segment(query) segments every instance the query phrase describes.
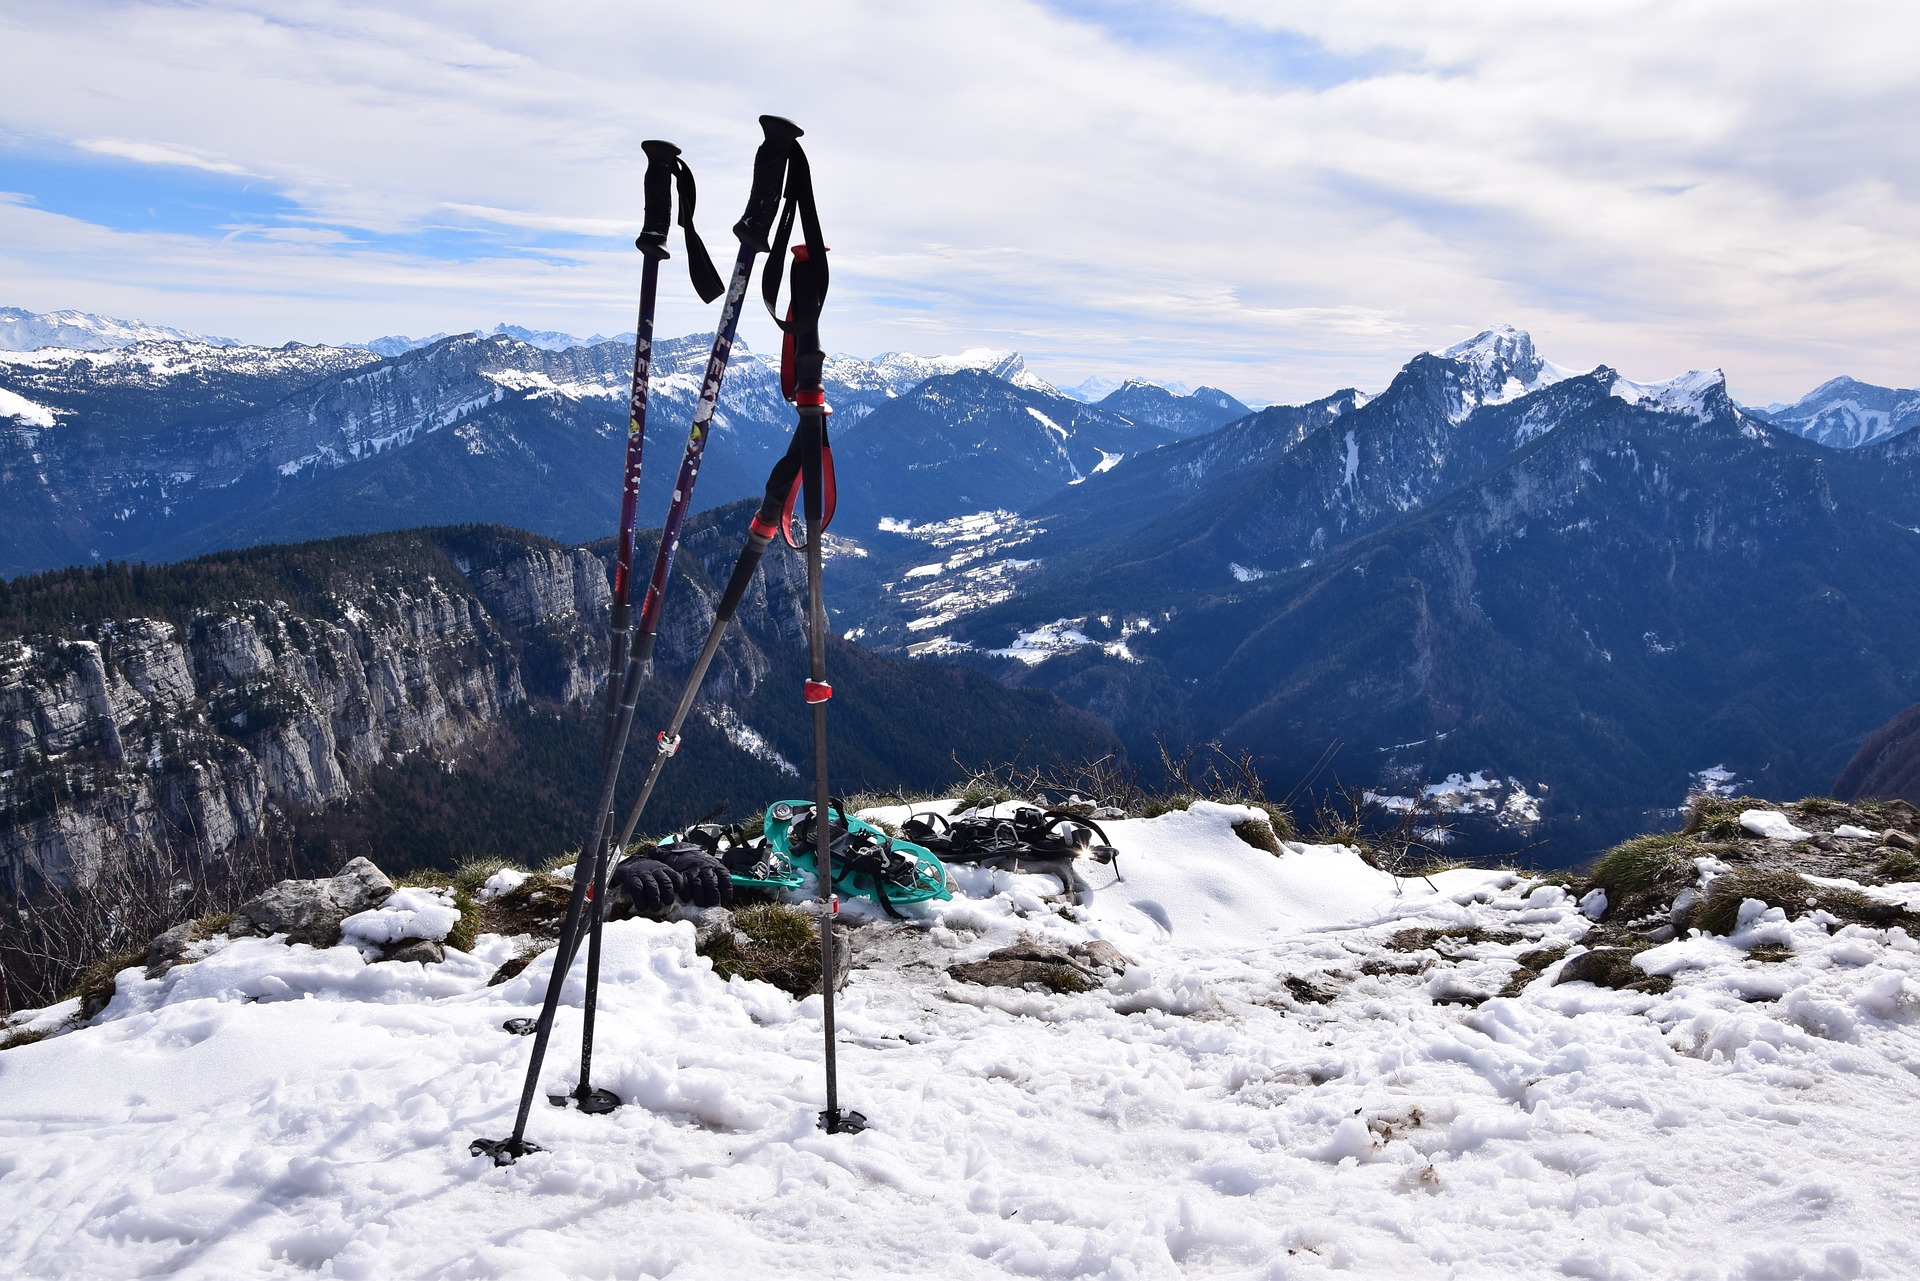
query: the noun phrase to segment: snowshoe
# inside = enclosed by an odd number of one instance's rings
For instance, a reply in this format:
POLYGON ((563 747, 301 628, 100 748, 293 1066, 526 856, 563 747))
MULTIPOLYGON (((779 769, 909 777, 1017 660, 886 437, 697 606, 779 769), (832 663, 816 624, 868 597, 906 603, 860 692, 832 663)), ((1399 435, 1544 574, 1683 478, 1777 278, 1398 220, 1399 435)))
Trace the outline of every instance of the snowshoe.
POLYGON ((1022 806, 1006 817, 995 814, 971 815, 953 822, 932 811, 912 816, 902 826, 902 833, 948 860, 992 865, 1008 859, 1026 857, 1043 859, 1089 857, 1100 863, 1114 863, 1118 854, 1097 822, 1070 811, 1022 806))
MULTIPOLYGON (((845 817, 839 808, 830 808, 828 819, 836 889, 876 900, 891 916, 900 916, 895 905, 951 898, 952 888, 941 860, 920 844, 889 837, 876 827, 856 817, 845 817)), ((775 847, 797 867, 814 870, 814 806, 805 802, 779 802, 768 809, 764 826, 767 844, 775 847)))
POLYGON ((1096 822, 1073 811, 1020 806, 1010 815, 970 815, 953 822, 932 811, 912 816, 901 826, 904 835, 937 851, 944 859, 1012 872, 1051 875, 1060 881, 1066 894, 1079 898, 1089 891, 1074 869, 1075 860, 1082 857, 1113 865, 1118 877, 1117 852, 1096 822))
POLYGON ((688 830, 680 839, 698 846, 721 861, 731 878, 734 887, 773 892, 797 889, 804 883, 804 876, 786 853, 762 836, 749 838, 740 825, 724 827, 717 824, 702 824, 688 830))

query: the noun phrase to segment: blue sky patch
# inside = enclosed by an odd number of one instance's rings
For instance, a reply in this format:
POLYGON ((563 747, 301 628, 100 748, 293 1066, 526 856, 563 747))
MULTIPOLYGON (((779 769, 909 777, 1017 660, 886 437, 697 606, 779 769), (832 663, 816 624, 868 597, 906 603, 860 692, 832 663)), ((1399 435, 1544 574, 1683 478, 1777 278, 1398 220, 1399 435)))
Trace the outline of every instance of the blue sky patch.
POLYGON ((572 266, 577 251, 605 249, 622 238, 507 225, 453 210, 440 210, 433 221, 399 232, 375 231, 319 217, 268 179, 242 173, 218 172, 185 164, 149 163, 72 147, 0 141, 0 192, 17 193, 35 208, 119 232, 184 235, 211 240, 250 239, 323 248, 358 248, 445 261, 466 261, 510 255, 572 266))
POLYGON ((1400 69, 1405 59, 1383 51, 1366 57, 1335 53, 1306 35, 1236 24, 1222 18, 1152 0, 1041 0, 1046 8, 1067 19, 1096 28, 1117 42, 1153 56, 1204 68, 1219 76, 1243 76, 1263 84, 1297 86, 1318 91, 1400 69))

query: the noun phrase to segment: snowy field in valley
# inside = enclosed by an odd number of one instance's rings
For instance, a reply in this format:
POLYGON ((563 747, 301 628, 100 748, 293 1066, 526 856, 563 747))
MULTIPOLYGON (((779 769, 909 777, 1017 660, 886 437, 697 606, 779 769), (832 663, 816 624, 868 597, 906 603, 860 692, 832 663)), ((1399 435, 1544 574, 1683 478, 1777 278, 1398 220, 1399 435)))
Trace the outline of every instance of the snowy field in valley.
MULTIPOLYGON (((1662 995, 1551 983, 1557 968, 1505 997, 1520 954, 1578 940, 1589 925, 1563 890, 1475 870, 1398 883, 1342 848, 1293 846, 1277 858, 1241 843, 1229 826, 1246 812, 1203 803, 1190 812, 1109 824, 1125 881, 1094 867, 1094 901, 1064 916, 1039 896, 1051 881, 966 872, 954 901, 925 908, 926 926, 852 978, 839 1003, 842 1100, 871 1119, 863 1135, 822 1134, 820 1002, 711 972, 687 923, 609 925, 595 1078, 629 1105, 598 1119, 538 1103, 529 1136, 550 1149, 504 1169, 467 1153, 470 1139, 507 1134, 531 1043, 500 1024, 536 1012, 549 960, 491 989, 486 981, 515 945, 492 935, 440 965, 366 963, 359 951, 242 938, 155 981, 125 970, 113 1002, 93 1026, 0 1053, 0 1275, 27 1277, 948 1277, 1831 1278, 1920 1276, 1920 948, 1905 934, 1750 910, 1731 940, 1695 936, 1641 954, 1640 965, 1674 980, 1662 995), (1134 964, 1103 988, 1073 996, 958 983, 943 971, 1028 935, 1115 944, 1134 964), (1451 941, 1408 930, 1475 928, 1451 941)), ((548 1064, 549 1089, 572 1085, 582 989, 574 979, 548 1064)))

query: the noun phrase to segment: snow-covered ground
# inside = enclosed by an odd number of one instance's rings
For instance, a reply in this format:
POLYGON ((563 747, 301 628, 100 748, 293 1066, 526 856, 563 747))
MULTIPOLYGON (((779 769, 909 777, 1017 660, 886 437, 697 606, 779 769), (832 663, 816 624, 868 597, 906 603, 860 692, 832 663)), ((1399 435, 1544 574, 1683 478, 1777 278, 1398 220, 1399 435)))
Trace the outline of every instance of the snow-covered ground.
MULTIPOLYGON (((1563 891, 1472 870, 1397 884, 1337 846, 1260 853, 1231 834, 1241 810, 1201 804, 1190 812, 1109 824, 1124 882, 1096 867, 1093 902, 1065 916, 1038 896, 1050 881, 967 872, 953 903, 932 905, 912 944, 942 963, 858 969, 839 1003, 842 1098, 873 1122, 860 1136, 821 1134, 820 1002, 712 974, 687 925, 629 921, 609 926, 595 1078, 629 1105, 598 1119, 537 1104, 530 1136, 552 1149, 502 1169, 467 1153, 470 1139, 508 1132, 530 1042, 500 1031, 502 1019, 532 1013, 548 975, 544 959, 496 988, 484 984, 514 945, 492 936, 442 965, 368 963, 354 945, 318 950, 247 938, 150 982, 132 969, 95 1025, 0 1054, 0 1272, 10 1276, 679 1277, 853 1276, 1066 1277, 1848 1278, 1920 1276, 1920 1193, 1911 1149, 1920 1123, 1920 949, 1904 934, 1751 911, 1732 940, 1691 937, 1641 955, 1675 985, 1659 996, 1541 980, 1502 998, 1519 953, 1581 937, 1589 925, 1563 891), (941 975, 946 960, 974 960, 1026 932, 1068 943, 1107 938, 1136 962, 1104 988, 1075 996, 961 984, 941 975), (1504 941, 1419 943, 1399 931, 1474 925, 1504 941)), ((546 1084, 567 1086, 581 993, 571 983, 546 1084)))

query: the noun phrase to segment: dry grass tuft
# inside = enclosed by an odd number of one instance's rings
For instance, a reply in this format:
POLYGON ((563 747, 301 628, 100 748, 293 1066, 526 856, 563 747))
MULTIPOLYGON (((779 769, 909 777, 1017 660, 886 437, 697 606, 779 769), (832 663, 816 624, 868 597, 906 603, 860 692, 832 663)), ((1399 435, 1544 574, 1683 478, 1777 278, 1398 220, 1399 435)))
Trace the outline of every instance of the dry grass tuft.
POLYGON ((1824 911, 1842 921, 1882 928, 1898 925, 1912 926, 1920 923, 1920 915, 1849 888, 1816 885, 1792 871, 1755 869, 1731 872, 1713 880, 1692 924, 1701 929, 1722 936, 1735 932, 1740 906, 1747 899, 1756 899, 1783 910, 1791 920, 1815 911, 1824 911))

